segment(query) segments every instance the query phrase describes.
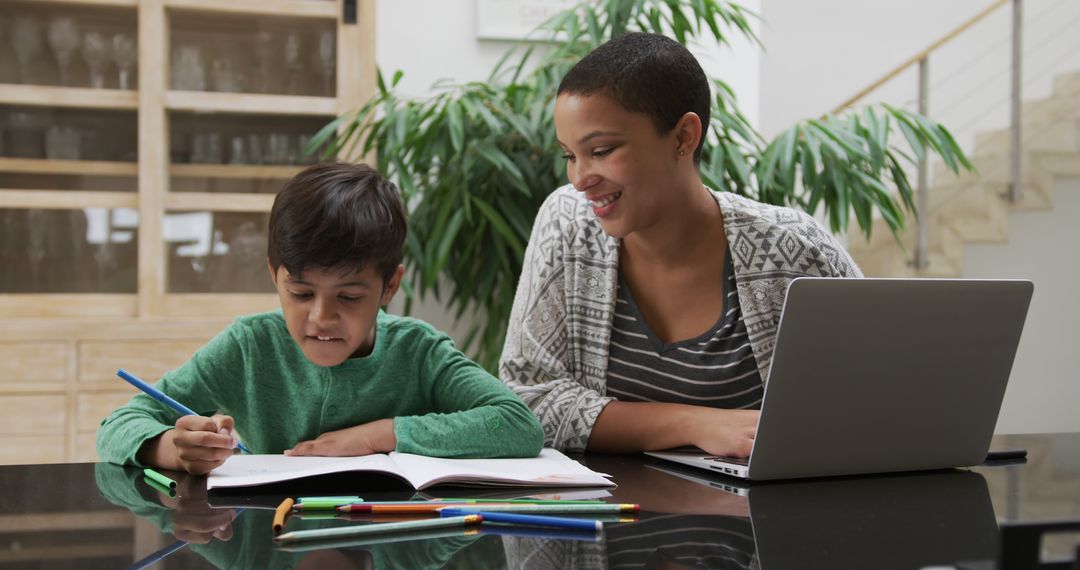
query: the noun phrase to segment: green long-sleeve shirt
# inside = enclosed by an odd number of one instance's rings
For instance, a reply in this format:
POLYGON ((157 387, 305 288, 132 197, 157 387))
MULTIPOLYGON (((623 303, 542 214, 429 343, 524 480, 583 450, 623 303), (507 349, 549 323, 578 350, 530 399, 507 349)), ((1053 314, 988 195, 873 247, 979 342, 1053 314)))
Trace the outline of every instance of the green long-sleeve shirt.
MULTIPOLYGON (((221 413, 235 417, 237 434, 254 453, 276 454, 323 433, 392 417, 399 452, 445 457, 528 457, 538 455, 543 441, 541 426, 528 408, 500 382, 457 350, 449 337, 419 320, 379 313, 374 348, 368 356, 349 359, 334 367, 321 367, 307 360, 288 332, 280 310, 238 318, 179 368, 166 374, 155 387, 204 416, 221 413)), ((178 413, 141 392, 102 421, 96 440, 100 459, 116 463, 137 464, 136 455, 142 444, 174 426, 178 413)))

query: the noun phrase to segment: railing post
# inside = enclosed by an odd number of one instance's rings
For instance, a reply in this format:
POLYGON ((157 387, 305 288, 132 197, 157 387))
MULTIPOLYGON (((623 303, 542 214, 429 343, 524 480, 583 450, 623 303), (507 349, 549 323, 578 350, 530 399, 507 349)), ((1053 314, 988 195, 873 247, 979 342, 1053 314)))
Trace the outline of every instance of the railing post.
POLYGON ((1022 0, 1013 0, 1012 35, 1011 88, 1010 164, 1010 183, 1008 193, 1008 197, 1011 202, 1016 203, 1022 199, 1021 140, 1021 98, 1022 76, 1022 30, 1023 26, 1022 9, 1022 0))
MULTIPOLYGON (((916 244, 914 261, 913 265, 916 270, 924 269, 929 266, 928 251, 929 210, 928 197, 929 175, 928 158, 925 152, 918 164, 918 177, 916 193, 916 244)), ((919 62, 918 91, 918 113, 926 117, 929 113, 929 84, 928 57, 923 57, 919 62)))

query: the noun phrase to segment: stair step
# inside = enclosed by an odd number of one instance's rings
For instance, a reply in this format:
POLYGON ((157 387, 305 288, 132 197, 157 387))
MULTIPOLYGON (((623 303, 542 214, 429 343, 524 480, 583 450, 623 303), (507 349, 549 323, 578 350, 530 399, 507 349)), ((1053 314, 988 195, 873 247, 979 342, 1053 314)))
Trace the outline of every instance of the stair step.
POLYGON ((1023 102, 1021 106, 1021 116, 1024 124, 1039 123, 1049 124, 1060 120, 1080 118, 1080 94, 1056 94, 1052 97, 1045 99, 1023 102))
POLYGON ((1055 95, 1070 96, 1080 96, 1080 71, 1072 72, 1060 74, 1055 77, 1053 83, 1053 92, 1055 95))
MULTIPOLYGON (((1026 131, 1021 131, 1021 143, 1023 148, 1029 150, 1072 151, 1080 151, 1080 119, 1076 120, 1058 121, 1048 125, 1039 125, 1026 131)), ((979 133, 976 135, 973 156, 984 155, 1008 155, 1011 149, 1011 131, 1004 129, 979 133)))
MULTIPOLYGON (((1076 176, 1080 161, 1080 151, 1030 150, 1021 154, 1021 162, 1022 182, 1025 187, 1034 187, 1045 186, 1044 191, 1049 187, 1047 183, 1052 181, 1052 176, 1076 176), (1045 178, 1047 174, 1051 175, 1050 179, 1045 178)), ((1011 163, 1008 154, 981 154, 970 158, 977 172, 962 171, 956 175, 941 162, 934 164, 932 187, 945 187, 975 184, 982 182, 1009 184, 1011 180, 1011 163)))

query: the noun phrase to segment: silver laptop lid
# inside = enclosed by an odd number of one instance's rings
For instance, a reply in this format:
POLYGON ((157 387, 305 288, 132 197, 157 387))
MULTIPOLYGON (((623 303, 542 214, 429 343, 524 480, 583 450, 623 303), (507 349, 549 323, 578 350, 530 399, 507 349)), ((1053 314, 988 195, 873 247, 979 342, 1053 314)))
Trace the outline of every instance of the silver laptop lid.
POLYGON ((748 475, 754 480, 946 468, 979 464, 986 457, 1033 290, 1030 280, 840 279, 800 278, 790 284, 781 318, 748 475))

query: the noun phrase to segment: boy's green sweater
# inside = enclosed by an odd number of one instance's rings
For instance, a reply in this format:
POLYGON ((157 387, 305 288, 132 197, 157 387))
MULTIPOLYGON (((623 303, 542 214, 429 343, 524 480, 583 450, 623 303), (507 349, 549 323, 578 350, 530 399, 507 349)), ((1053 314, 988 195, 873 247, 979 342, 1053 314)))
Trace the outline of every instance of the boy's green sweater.
MULTIPOLYGON (((368 356, 350 359, 335 367, 322 367, 309 362, 288 332, 280 310, 239 318, 179 368, 166 374, 155 387, 202 415, 227 414, 235 418, 237 434, 253 453, 276 454, 323 433, 393 417, 398 451, 439 457, 531 457, 540 453, 544 433, 532 412, 500 382, 456 349, 449 337, 419 320, 378 313, 374 348, 368 356)), ((141 393, 103 420, 97 436, 98 456, 113 463, 137 464, 136 455, 143 443, 174 427, 177 412, 141 393)))

